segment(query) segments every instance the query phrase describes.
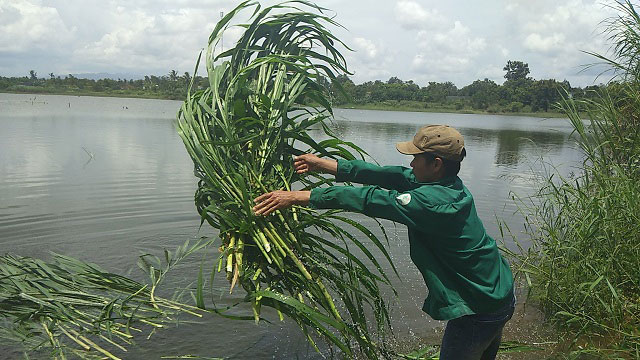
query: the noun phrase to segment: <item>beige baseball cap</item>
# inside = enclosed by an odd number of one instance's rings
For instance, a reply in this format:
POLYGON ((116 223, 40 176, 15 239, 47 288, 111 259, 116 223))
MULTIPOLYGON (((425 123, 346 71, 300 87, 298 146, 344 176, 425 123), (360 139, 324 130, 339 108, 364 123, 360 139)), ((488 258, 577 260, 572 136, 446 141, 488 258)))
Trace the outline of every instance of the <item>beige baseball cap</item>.
POLYGON ((427 152, 435 154, 445 159, 455 161, 462 161, 463 158, 464 140, 462 135, 455 129, 446 125, 428 125, 419 129, 412 141, 396 143, 396 147, 399 152, 404 154, 413 155, 427 152))

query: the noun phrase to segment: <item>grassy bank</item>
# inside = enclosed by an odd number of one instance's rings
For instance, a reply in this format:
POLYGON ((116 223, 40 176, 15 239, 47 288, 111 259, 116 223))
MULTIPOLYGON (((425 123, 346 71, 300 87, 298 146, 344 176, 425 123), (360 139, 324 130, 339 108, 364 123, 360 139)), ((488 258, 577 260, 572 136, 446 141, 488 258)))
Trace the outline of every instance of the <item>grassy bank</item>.
POLYGON ((570 357, 591 356, 595 358, 640 358, 640 246, 640 82, 640 62, 636 54, 640 53, 640 18, 631 3, 620 5, 622 17, 612 21, 608 28, 616 51, 613 60, 598 56, 614 69, 622 83, 619 87, 600 90, 594 100, 581 102, 568 98, 561 105, 571 122, 577 141, 585 156, 582 168, 574 177, 564 178, 552 171, 543 180, 537 196, 522 202, 528 232, 532 240, 532 247, 515 255, 516 269, 531 286, 531 294, 561 331, 567 346, 566 350, 570 357), (578 108, 590 108, 590 112, 583 114, 578 112, 578 108), (582 118, 590 119, 590 124, 586 127, 582 118))
MULTIPOLYGON (((550 118, 561 118, 567 116, 559 112, 497 112, 468 109, 456 109, 452 107, 445 107, 432 104, 428 108, 421 103, 415 102, 415 104, 394 105, 390 105, 382 103, 358 104, 345 104, 337 106, 334 108, 349 109, 355 109, 389 111, 421 112, 440 113, 479 114, 486 115, 525 116, 529 117, 550 118)), ((0 90, 0 93, 23 94, 34 94, 57 95, 80 96, 109 97, 132 98, 167 100, 179 100, 175 97, 167 96, 163 94, 143 91, 117 90, 106 92, 93 91, 76 89, 62 89, 46 88, 34 86, 25 86, 18 89, 0 90)))
POLYGON ((559 112, 512 112, 492 111, 478 110, 470 108, 462 108, 458 109, 453 106, 442 106, 442 104, 425 104, 417 102, 411 102, 395 104, 391 104, 387 103, 350 104, 344 104, 336 106, 336 108, 387 111, 425 112, 434 113, 449 113, 470 114, 493 115, 518 116, 522 116, 546 118, 566 118, 566 114, 559 112))
POLYGON ((182 98, 167 96, 163 94, 145 91, 125 90, 98 91, 94 91, 83 89, 51 88, 33 86, 22 86, 19 88, 13 88, 0 90, 0 93, 21 94, 32 94, 55 95, 82 96, 107 97, 134 98, 168 100, 182 100, 182 98))

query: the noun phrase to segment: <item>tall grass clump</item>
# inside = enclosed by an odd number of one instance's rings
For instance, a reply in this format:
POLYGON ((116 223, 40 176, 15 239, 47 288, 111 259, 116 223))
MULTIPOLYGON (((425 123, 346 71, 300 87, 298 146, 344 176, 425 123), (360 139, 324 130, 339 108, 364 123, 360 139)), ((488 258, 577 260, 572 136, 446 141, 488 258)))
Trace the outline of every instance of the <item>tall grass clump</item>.
POLYGON ((633 4, 628 1, 615 6, 620 16, 607 23, 607 33, 613 43, 611 56, 596 55, 615 73, 613 82, 596 93, 593 100, 576 101, 567 96, 560 105, 574 128, 574 137, 584 153, 584 160, 577 177, 567 178, 554 174, 546 178, 540 191, 527 209, 526 219, 533 246, 520 254, 518 267, 526 277, 542 307, 565 332, 575 353, 592 354, 599 358, 640 358, 640 94, 640 19, 633 4))
MULTIPOLYGON (((336 46, 345 46, 325 26, 338 26, 321 8, 307 1, 290 1, 263 9, 257 2, 245 1, 229 13, 217 24, 210 37, 204 61, 210 85, 202 90, 191 88, 177 118, 178 131, 195 165, 195 172, 199 180, 194 202, 202 219, 219 232, 220 256, 209 278, 224 270, 230 283, 230 292, 239 287, 246 293, 245 299, 256 322, 262 319, 261 308, 267 306, 296 322, 315 348, 318 337, 337 347, 345 356, 352 356, 356 350, 370 358, 380 357, 381 343, 371 336, 368 319, 374 319, 374 330, 384 330, 389 323, 387 307, 378 285, 390 283, 373 250, 377 249, 390 264, 391 259, 378 237, 369 229, 335 211, 319 212, 301 206, 279 212, 267 217, 256 216, 252 211, 253 199, 266 192, 296 186, 309 189, 331 182, 323 177, 300 178, 293 169, 293 156, 309 150, 326 157, 352 159, 363 154, 357 146, 337 139, 329 130, 332 110, 326 85, 334 81, 337 74, 347 73, 346 62, 336 46), (224 33, 242 10, 250 10, 249 22, 235 26, 243 31, 235 46, 219 54, 214 53, 224 33), (328 139, 321 141, 312 139, 311 132, 328 139), (363 255, 357 258, 354 249, 363 255)), ((201 271, 198 277, 197 305, 205 309, 205 277, 201 271)))

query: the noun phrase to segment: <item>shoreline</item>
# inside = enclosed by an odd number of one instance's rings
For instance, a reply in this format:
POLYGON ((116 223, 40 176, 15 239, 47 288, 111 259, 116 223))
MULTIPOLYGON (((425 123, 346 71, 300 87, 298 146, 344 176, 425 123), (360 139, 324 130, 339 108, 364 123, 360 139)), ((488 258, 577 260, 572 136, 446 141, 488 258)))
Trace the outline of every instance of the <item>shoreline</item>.
MULTIPOLYGON (((447 108, 419 108, 407 106, 397 106, 399 107, 370 104, 358 105, 352 104, 333 106, 334 109, 358 110, 393 111, 406 112, 448 113, 461 114, 488 115, 518 117, 516 116, 542 118, 566 118, 565 114, 553 112, 515 112, 511 113, 497 112, 492 112, 468 109, 463 109, 459 110, 447 108)), ((144 99, 161 100, 182 101, 182 99, 176 99, 159 95, 155 96, 148 94, 127 94, 96 92, 86 91, 82 93, 59 91, 26 92, 14 91, 0 91, 0 93, 26 95, 54 95, 77 96, 99 97, 144 99)))
POLYGON ((93 92, 89 91, 80 93, 72 92, 57 91, 49 92, 51 91, 33 92, 9 91, 0 90, 0 94, 30 95, 53 95, 93 97, 123 98, 143 99, 160 100, 182 101, 184 100, 160 96, 155 96, 143 94, 121 94, 115 93, 93 92))
POLYGON ((373 104, 357 105, 350 104, 346 105, 333 106, 336 109, 363 110, 390 111, 415 112, 440 113, 453 113, 460 114, 483 115, 510 116, 517 116, 543 118, 567 118, 565 114, 553 112, 515 112, 511 113, 497 112, 492 112, 467 109, 458 110, 446 108, 425 108, 405 107, 401 106, 397 107, 389 106, 381 106, 373 104))

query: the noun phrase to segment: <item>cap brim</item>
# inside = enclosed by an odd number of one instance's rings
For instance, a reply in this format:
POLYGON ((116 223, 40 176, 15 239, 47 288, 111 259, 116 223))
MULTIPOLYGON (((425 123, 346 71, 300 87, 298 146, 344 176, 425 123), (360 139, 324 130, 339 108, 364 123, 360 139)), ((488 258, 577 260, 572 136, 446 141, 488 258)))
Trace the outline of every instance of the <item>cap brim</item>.
POLYGON ((407 141, 409 142, 401 142, 396 144, 396 148, 400 153, 409 155, 413 155, 423 153, 424 151, 415 146, 412 141, 407 141))

